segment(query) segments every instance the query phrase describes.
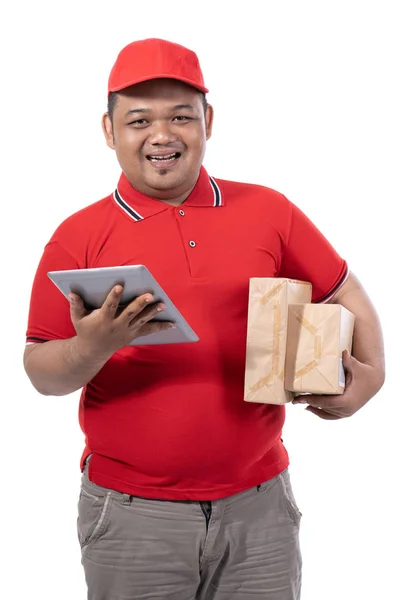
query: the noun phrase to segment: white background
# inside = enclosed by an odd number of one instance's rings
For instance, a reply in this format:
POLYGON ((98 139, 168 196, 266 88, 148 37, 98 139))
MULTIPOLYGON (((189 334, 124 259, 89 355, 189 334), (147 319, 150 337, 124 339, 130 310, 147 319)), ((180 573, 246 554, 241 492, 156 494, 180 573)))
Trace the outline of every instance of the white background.
POLYGON ((1 236, 3 342, 2 365, 1 501, 2 507, 2 595, 9 600, 28 598, 55 600, 85 599, 86 589, 76 532, 77 503, 80 483, 79 461, 85 440, 78 426, 78 393, 65 397, 41 397, 31 386, 21 366, 31 282, 43 248, 58 224, 67 216, 113 191, 120 171, 115 157, 104 143, 99 121, 106 105, 107 76, 120 48, 137 38, 162 37, 188 46, 198 53, 216 115, 214 135, 209 143, 205 166, 213 176, 263 184, 281 191, 305 211, 348 261, 351 269, 359 276, 380 314, 385 336, 388 372, 385 387, 359 414, 340 422, 325 422, 297 407, 289 406, 284 439, 291 455, 293 485, 303 517, 302 542, 304 565, 303 600, 393 600, 398 594, 399 547, 399 500, 395 492, 398 464, 398 316, 398 236, 400 108, 399 79, 399 22, 396 1, 323 1, 169 2, 143 1, 71 2, 13 2, 3 10, 1 44, 1 181, 2 203, 1 236))

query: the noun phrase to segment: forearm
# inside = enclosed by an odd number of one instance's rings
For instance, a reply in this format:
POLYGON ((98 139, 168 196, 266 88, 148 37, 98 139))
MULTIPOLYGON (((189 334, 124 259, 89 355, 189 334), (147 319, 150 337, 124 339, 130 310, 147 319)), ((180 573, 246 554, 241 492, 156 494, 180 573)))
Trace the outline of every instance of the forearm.
POLYGON ((62 396, 73 392, 85 386, 100 370, 111 356, 100 356, 86 348, 84 348, 76 336, 69 339, 51 341, 36 345, 32 348, 28 346, 24 359, 24 366, 27 374, 33 385, 38 392, 44 395, 62 396))
POLYGON ((376 381, 377 390, 382 386, 385 375, 384 347, 381 326, 378 316, 371 301, 357 278, 352 273, 350 281, 345 284, 343 291, 338 293, 331 301, 341 304, 355 315, 355 323, 353 341, 352 355, 363 364, 368 365, 373 369, 376 381))

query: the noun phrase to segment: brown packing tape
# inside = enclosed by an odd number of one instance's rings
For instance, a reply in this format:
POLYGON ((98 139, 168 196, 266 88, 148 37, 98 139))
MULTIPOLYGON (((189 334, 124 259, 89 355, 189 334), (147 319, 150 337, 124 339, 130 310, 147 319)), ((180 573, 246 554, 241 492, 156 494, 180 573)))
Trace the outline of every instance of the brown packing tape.
MULTIPOLYGON (((278 378, 283 381, 284 371, 279 374, 279 362, 280 340, 281 308, 278 302, 274 308, 273 331, 273 350, 271 370, 269 374, 261 378, 254 384, 249 387, 250 391, 254 393, 258 391, 263 387, 275 379, 278 378)), ((283 284, 282 284, 273 289, 261 299, 261 303, 264 304, 270 300, 281 289, 283 284)))
POLYGON ((303 316, 305 315, 296 314, 295 316, 297 321, 310 332, 313 337, 314 355, 312 361, 311 361, 295 372, 295 378, 303 377, 306 374, 311 371, 318 366, 321 357, 322 351, 322 346, 321 337, 318 333, 318 329, 303 316))
POLYGON ((279 357, 281 337, 280 332, 280 327, 282 311, 281 307, 278 302, 274 309, 273 337, 273 349, 274 353, 273 366, 272 370, 273 374, 279 376, 279 357))
POLYGON ((295 379, 302 377, 317 367, 319 363, 317 359, 314 359, 306 365, 297 371, 295 373, 295 379))
POLYGON ((335 393, 336 389, 333 383, 326 375, 324 371, 326 367, 326 363, 321 363, 324 328, 325 323, 329 324, 338 312, 338 307, 319 305, 308 305, 310 304, 291 308, 295 319, 300 325, 300 331, 307 331, 310 336, 307 346, 311 354, 307 363, 295 371, 293 383, 295 391, 301 391, 319 393, 335 393), (316 325, 312 323, 304 315, 308 313, 311 318, 315 317, 313 310, 318 312, 316 314, 324 313, 326 308, 327 313, 322 320, 318 320, 316 325), (312 378, 318 377, 319 384, 313 383, 310 389, 305 382, 309 380, 307 376, 313 372, 312 378), (324 364, 323 368, 321 369, 322 364, 324 364))
POLYGON ((311 283, 284 278, 251 278, 249 292, 249 309, 247 338, 244 401, 251 402, 278 405, 290 402, 293 397, 293 392, 284 389, 288 305, 294 302, 311 302, 312 288, 311 283))
POLYGON ((341 305, 328 304, 322 305, 306 303, 297 303, 289 306, 288 341, 286 354, 285 389, 296 392, 323 394, 342 394, 344 389, 340 379, 340 368, 341 354, 345 348, 350 351, 354 324, 354 315, 341 305))
POLYGON ((260 299, 261 304, 266 304, 272 298, 278 294, 285 284, 285 282, 282 282, 278 284, 260 299))

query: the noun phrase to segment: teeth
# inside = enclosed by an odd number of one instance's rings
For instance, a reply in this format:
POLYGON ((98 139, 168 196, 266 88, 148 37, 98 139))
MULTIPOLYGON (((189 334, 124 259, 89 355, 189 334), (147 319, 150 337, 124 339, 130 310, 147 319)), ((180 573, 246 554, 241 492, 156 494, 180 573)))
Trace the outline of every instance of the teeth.
POLYGON ((173 153, 173 154, 162 156, 149 156, 150 160, 157 160, 162 161, 169 160, 175 158, 176 154, 177 153, 173 153))

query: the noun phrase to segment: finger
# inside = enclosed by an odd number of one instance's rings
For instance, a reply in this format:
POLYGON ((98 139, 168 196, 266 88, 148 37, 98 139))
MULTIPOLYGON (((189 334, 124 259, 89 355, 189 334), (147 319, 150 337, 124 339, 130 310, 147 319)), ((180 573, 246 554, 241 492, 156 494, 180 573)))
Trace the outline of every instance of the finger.
POLYGON ((122 311, 119 316, 126 320, 126 319, 130 320, 150 305, 154 307, 154 296, 151 294, 144 294, 131 301, 128 305, 124 306, 122 311))
POLYGON ((139 329, 144 325, 153 319, 156 319, 159 314, 165 309, 165 305, 159 302, 151 306, 146 306, 146 308, 139 313, 130 318, 129 327, 139 329))
POLYGON ((343 395, 324 395, 308 394, 310 395, 305 395, 301 398, 296 398, 291 402, 294 404, 307 404, 316 408, 331 409, 339 409, 343 404, 343 395))
POLYGON ((137 329, 154 319, 156 320, 157 316, 165 309, 165 305, 161 303, 157 303, 147 307, 135 315, 130 317, 129 326, 137 329))
POLYGON ((70 311, 71 319, 73 324, 79 321, 90 312, 85 308, 84 303, 82 299, 78 294, 71 293, 67 296, 70 302, 70 311))
POLYGON ((170 322, 152 322, 150 321, 141 326, 138 331, 135 337, 140 337, 150 335, 150 334, 165 331, 177 328, 174 324, 170 322))
POLYGON ((349 354, 347 350, 345 350, 342 355, 342 361, 345 377, 345 388, 348 388, 351 383, 354 379, 356 366, 358 361, 353 357, 349 354))
POLYGON ((342 354, 342 359, 344 370, 347 371, 352 372, 354 369, 355 363, 358 361, 346 350, 344 350, 342 354))
POLYGON ((325 420, 337 420, 343 418, 343 416, 326 411, 322 409, 317 408, 310 406, 309 406, 305 409, 309 412, 311 412, 320 418, 324 419, 325 420))
POLYGON ((155 318, 157 315, 165 309, 165 305, 160 302, 154 303, 152 296, 148 297, 140 297, 126 307, 119 317, 120 320, 128 321, 130 326, 137 324, 142 325, 151 319, 155 318))
POLYGON ((100 310, 102 311, 103 315, 109 318, 114 318, 118 309, 123 290, 123 288, 121 285, 117 285, 111 290, 103 304, 100 310))
POLYGON ((344 388, 346 392, 349 392, 354 381, 354 377, 353 372, 346 369, 345 370, 345 384, 344 388))

